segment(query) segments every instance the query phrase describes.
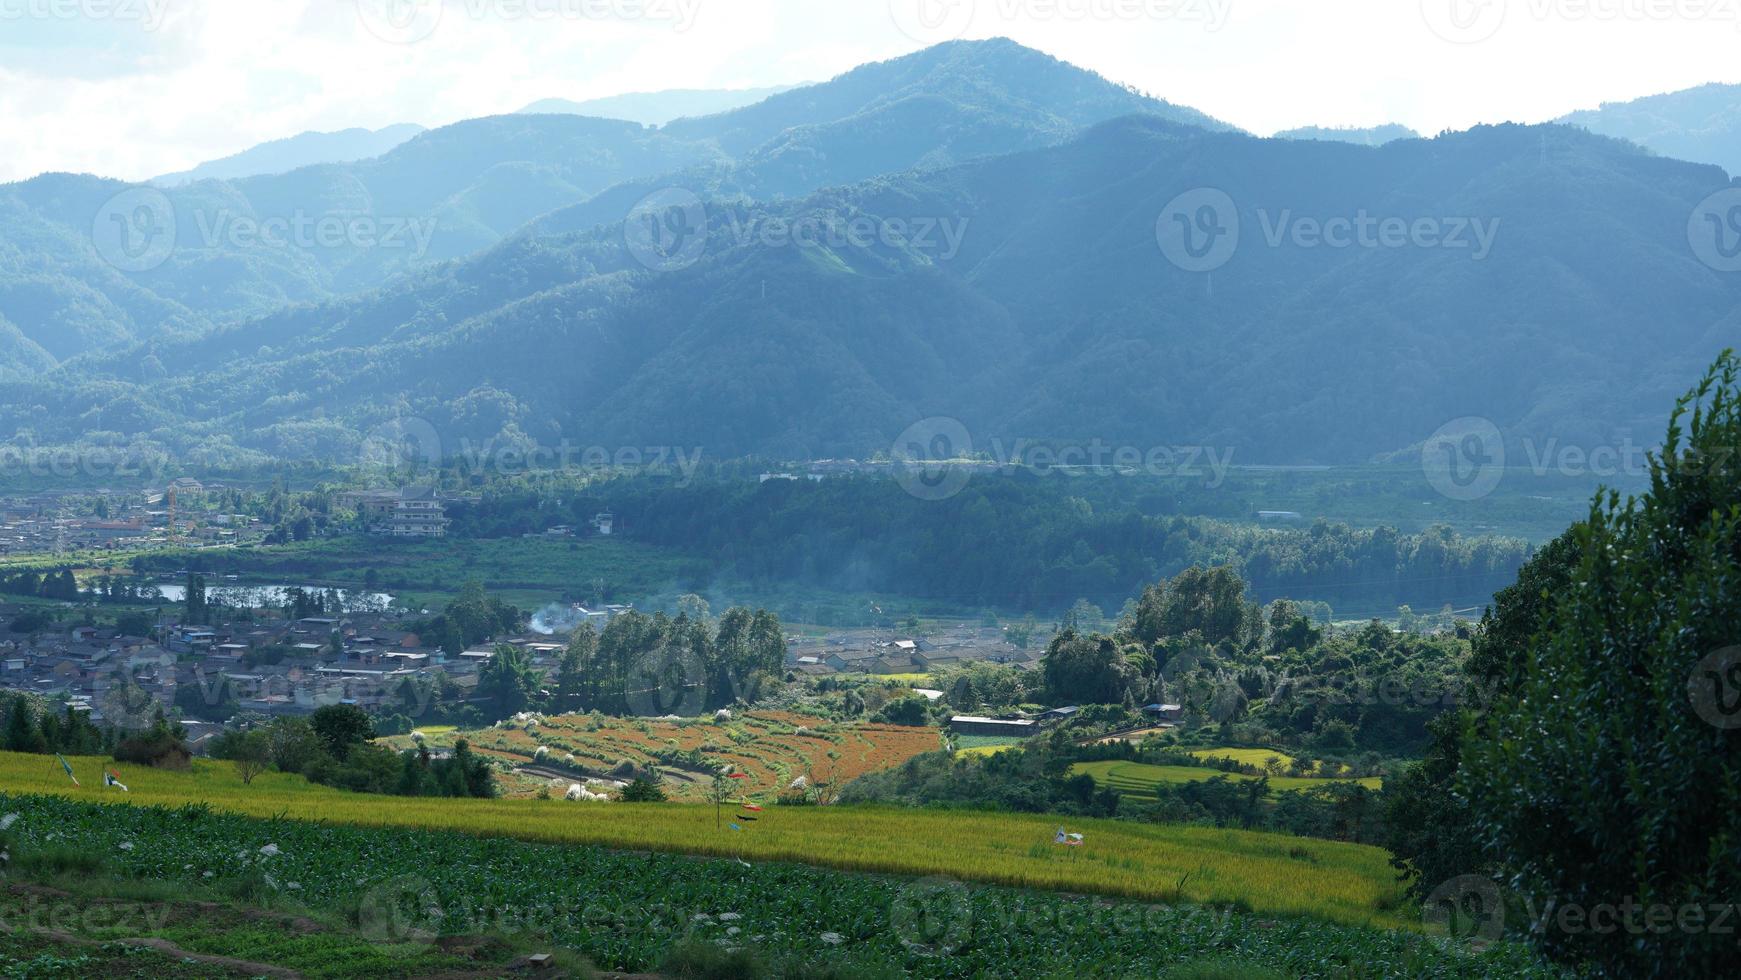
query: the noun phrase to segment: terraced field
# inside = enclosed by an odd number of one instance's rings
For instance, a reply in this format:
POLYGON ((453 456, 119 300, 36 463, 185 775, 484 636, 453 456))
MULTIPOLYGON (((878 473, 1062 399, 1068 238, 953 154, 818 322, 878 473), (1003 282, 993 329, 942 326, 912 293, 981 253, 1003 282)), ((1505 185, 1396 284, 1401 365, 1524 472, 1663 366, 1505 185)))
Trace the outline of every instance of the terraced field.
POLYGON ((1262 768, 1269 758, 1278 758, 1284 767, 1291 765, 1295 758, 1289 754, 1278 750, 1259 748, 1212 748, 1191 750, 1188 754, 1200 759, 1209 760, 1230 758, 1237 762, 1262 768))
MULTIPOLYGON (((708 764, 723 764, 746 776, 740 790, 765 802, 803 776, 812 785, 842 785, 863 774, 897 766, 916 755, 942 748, 937 729, 836 722, 784 712, 751 712, 723 723, 708 719, 624 719, 601 715, 533 716, 478 731, 425 732, 427 745, 442 749, 465 737, 480 754, 515 765, 582 778, 607 776, 626 762, 637 768, 657 766, 666 774, 666 793, 677 800, 701 801, 712 785, 708 764)), ((509 796, 530 796, 551 783, 549 776, 504 779, 509 796)), ((397 749, 414 745, 409 735, 384 740, 397 749)))
MULTIPOLYGON (((1187 766, 1168 766, 1119 761, 1077 763, 1071 770, 1072 774, 1088 774, 1098 782, 1131 797, 1152 799, 1156 797, 1155 786, 1160 783, 1182 783, 1202 781, 1224 775, 1236 781, 1252 781, 1261 777, 1237 773, 1224 773, 1216 769, 1187 766)), ((1377 777, 1354 779, 1336 779, 1282 776, 1269 778, 1271 792, 1318 788, 1331 784, 1353 782, 1374 790, 1380 788, 1381 780, 1377 777)))

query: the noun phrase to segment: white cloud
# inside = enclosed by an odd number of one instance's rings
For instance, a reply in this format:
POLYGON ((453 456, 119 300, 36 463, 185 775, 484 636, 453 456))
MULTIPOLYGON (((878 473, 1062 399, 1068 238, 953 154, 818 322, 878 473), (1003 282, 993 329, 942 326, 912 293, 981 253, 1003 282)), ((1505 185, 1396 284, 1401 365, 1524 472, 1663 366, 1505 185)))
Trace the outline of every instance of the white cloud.
POLYGON ((139 180, 304 130, 414 122, 432 125, 506 111, 545 97, 581 98, 682 87, 743 87, 825 79, 856 64, 916 50, 911 17, 893 17, 890 4, 972 5, 959 33, 970 38, 1004 35, 1178 103, 1194 106, 1259 133, 1303 124, 1366 125, 1395 120, 1429 133, 1486 121, 1538 121, 1599 103, 1741 77, 1732 61, 1741 26, 1697 0, 1507 0, 1391 0, 659 0, 0 0, 0 130, 9 136, 0 179, 17 179, 47 170, 76 170, 139 180), (443 4, 433 30, 414 43, 388 43, 371 31, 357 4, 443 4), (1452 3, 1505 14, 1490 39, 1456 44, 1433 33, 1452 3), (120 11, 157 17, 148 27, 120 11))

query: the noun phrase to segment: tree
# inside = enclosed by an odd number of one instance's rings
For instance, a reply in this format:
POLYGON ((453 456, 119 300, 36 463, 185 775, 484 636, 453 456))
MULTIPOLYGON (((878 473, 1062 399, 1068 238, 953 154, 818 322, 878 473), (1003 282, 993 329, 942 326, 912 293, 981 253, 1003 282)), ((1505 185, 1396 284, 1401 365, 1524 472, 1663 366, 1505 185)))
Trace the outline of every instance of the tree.
POLYGON ((495 654, 479 674, 478 690, 481 695, 492 699, 499 716, 510 716, 526 710, 543 682, 543 674, 532 665, 530 654, 522 648, 504 644, 496 647, 495 654))
POLYGON ((929 722, 929 702, 925 697, 918 695, 911 695, 889 702, 878 715, 878 720, 884 723, 910 727, 923 727, 929 722))
POLYGON ((322 707, 313 712, 309 719, 309 726, 333 758, 341 762, 347 761, 354 747, 368 742, 376 736, 372 719, 361 707, 349 704, 337 704, 322 707))
POLYGON ((195 625, 203 625, 209 622, 209 608, 205 580, 204 576, 196 572, 190 572, 186 578, 183 606, 183 619, 186 624, 195 625))
MULTIPOLYGON (((1727 908, 1741 890, 1741 865, 1733 855, 1741 833, 1741 729, 1736 713, 1741 675, 1733 612, 1741 606, 1741 371, 1741 358, 1725 351, 1697 388, 1677 403, 1660 456, 1651 456, 1649 493, 1624 502, 1613 491, 1599 496, 1576 535, 1578 562, 1565 589, 1523 648, 1518 685, 1495 698, 1485 731, 1467 730, 1461 777, 1481 841, 1515 871, 1513 882, 1541 908, 1572 906, 1585 910, 1623 902, 1648 911, 1727 908)), ((1646 942, 1632 928, 1562 930, 1551 925, 1531 936, 1552 958, 1589 964, 1603 974, 1633 976, 1718 976, 1733 968, 1733 936, 1713 929, 1651 928, 1646 942)))
POLYGON ((8 707, 4 746, 7 751, 27 753, 42 753, 50 750, 36 721, 31 700, 22 694, 12 698, 8 707))
POLYGON ((1261 625, 1261 610, 1245 599, 1246 585, 1232 569, 1223 566, 1207 570, 1192 566, 1169 581, 1148 586, 1138 601, 1133 619, 1124 629, 1146 646, 1194 632, 1200 633, 1207 645, 1242 649, 1254 639, 1261 625))
POLYGON ((115 628, 118 633, 125 636, 140 637, 150 637, 154 630, 153 618, 145 612, 128 612, 119 616, 116 621, 115 628))
POLYGON ((1055 700, 1083 704, 1118 704, 1123 702, 1131 684, 1139 678, 1138 672, 1127 660, 1113 639, 1101 636, 1083 636, 1068 630, 1054 638, 1043 659, 1042 674, 1046 688, 1055 700))
POLYGON ((597 674, 598 634, 589 622, 580 624, 571 634, 558 669, 555 709, 559 712, 569 712, 594 707, 597 699, 598 681, 597 674))
POLYGON ((657 782, 644 777, 637 777, 626 786, 621 792, 621 801, 628 803, 659 803, 666 802, 667 796, 657 782))
POLYGON ((238 776, 245 785, 250 785, 256 777, 270 768, 272 758, 271 747, 265 733, 257 730, 244 733, 232 750, 232 756, 238 776))

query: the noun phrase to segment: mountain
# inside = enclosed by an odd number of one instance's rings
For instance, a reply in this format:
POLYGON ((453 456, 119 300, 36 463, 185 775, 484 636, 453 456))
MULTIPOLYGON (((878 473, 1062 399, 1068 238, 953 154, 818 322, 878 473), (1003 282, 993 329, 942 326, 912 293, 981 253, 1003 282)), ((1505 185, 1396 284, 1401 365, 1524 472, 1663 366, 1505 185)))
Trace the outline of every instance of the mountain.
POLYGON ((794 89, 736 111, 708 117, 677 120, 662 129, 665 134, 720 147, 731 162, 633 182, 537 221, 527 233, 544 235, 578 231, 618 221, 649 194, 674 184, 715 199, 778 200, 910 169, 936 169, 969 160, 1049 146, 1072 139, 1087 127, 1135 112, 1207 130, 1228 131, 1230 126, 1202 113, 1135 92, 1092 73, 1005 39, 941 44, 899 59, 862 66, 825 84, 794 89))
POLYGON ((906 427, 931 416, 959 420, 982 452, 1034 443, 1137 448, 1206 447, 1244 463, 1339 463, 1416 449, 1449 419, 1485 416, 1504 432, 1521 463, 1559 447, 1600 447, 1648 437, 1685 382, 1741 329, 1741 281, 1703 263, 1688 243, 1689 215, 1728 178, 1716 168, 1655 157, 1627 144, 1561 126, 1501 126, 1371 148, 1335 142, 1266 140, 1136 115, 1104 123, 1061 145, 884 177, 786 202, 715 201, 686 223, 656 212, 656 226, 706 232, 700 250, 666 250, 681 261, 649 267, 640 221, 554 235, 519 234, 480 255, 359 298, 294 310, 150 350, 155 380, 138 381, 138 353, 89 363, 41 382, 0 384, 0 421, 50 440, 101 429, 112 440, 163 444, 200 457, 251 448, 282 458, 347 458, 364 430, 397 419, 422 419, 454 453, 489 445, 700 447, 714 457, 753 452, 788 458, 886 453, 906 427), (1176 217, 1197 228, 1239 226, 1237 244, 1211 272, 1162 244, 1176 217), (1364 245, 1331 247, 1317 229, 1375 221, 1364 245))
POLYGON ((1275 134, 1277 139, 1311 140, 1341 142, 1367 146, 1379 146, 1402 139, 1419 139, 1420 135, 1411 129, 1397 124, 1387 124, 1369 128, 1340 128, 1306 127, 1282 131, 1275 134))
POLYGON ((151 183, 165 187, 174 187, 204 179, 233 180, 255 176, 279 174, 314 165, 351 162, 380 156, 425 131, 424 127, 413 124, 399 124, 376 130, 355 128, 334 132, 309 132, 261 144, 233 155, 201 164, 187 171, 157 177, 151 183))
MULTIPOLYGON (((374 159, 306 167, 284 173, 144 190, 88 176, 52 174, 0 189, 0 316, 56 362, 165 338, 192 335, 285 308, 364 292, 441 262, 473 255, 524 229, 532 235, 620 222, 647 193, 678 182, 717 197, 772 201, 914 167, 930 167, 1065 142, 1088 126, 1135 111, 1220 128, 1200 113, 1148 98, 1047 56, 1001 40, 949 44, 847 73, 829 82, 788 91, 735 111, 648 128, 637 123, 566 115, 511 115, 478 119, 426 131, 374 159)), ((0 372, 27 374, 43 361, 31 348, 0 345, 0 372)))
POLYGON ((1595 133, 1630 140, 1663 156, 1723 166, 1730 174, 1741 175, 1741 85, 1710 84, 1686 90, 1622 103, 1603 103, 1599 109, 1576 112, 1562 118, 1560 122, 1585 128, 1595 133))
POLYGON ((557 98, 540 100, 518 111, 523 114, 569 114, 637 122, 645 125, 662 126, 678 118, 712 115, 751 105, 773 95, 791 90, 795 85, 759 88, 708 90, 683 89, 646 93, 630 93, 578 102, 557 98))

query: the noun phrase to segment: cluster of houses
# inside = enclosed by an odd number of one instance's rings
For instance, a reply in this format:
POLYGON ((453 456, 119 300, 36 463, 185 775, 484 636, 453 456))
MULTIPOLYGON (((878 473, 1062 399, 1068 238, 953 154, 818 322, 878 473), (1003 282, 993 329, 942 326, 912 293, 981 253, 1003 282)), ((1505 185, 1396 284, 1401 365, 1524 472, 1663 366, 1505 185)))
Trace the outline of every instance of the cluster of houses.
POLYGON ((161 547, 168 544, 217 546, 257 542, 270 530, 257 518, 237 514, 198 512, 196 521, 188 505, 205 494, 207 487, 183 477, 161 491, 142 493, 96 492, 104 504, 102 515, 73 513, 91 507, 73 507, 68 493, 46 493, 0 497, 0 554, 38 554, 77 551, 124 551, 161 547))
POLYGON ((1000 629, 963 627, 939 637, 896 638, 885 631, 868 630, 838 633, 821 639, 796 639, 788 644, 786 659, 787 670, 802 675, 822 677, 838 674, 864 674, 882 676, 935 672, 978 662, 1036 668, 1043 656, 1043 647, 1024 649, 1009 643, 1000 629))
MULTIPOLYGON (((341 618, 316 617, 297 620, 262 620, 217 627, 163 626, 154 637, 127 636, 82 625, 0 642, 0 691, 30 692, 88 713, 94 724, 133 727, 148 720, 159 704, 171 718, 177 705, 196 749, 229 719, 231 697, 237 710, 268 715, 306 714, 328 704, 349 703, 374 711, 404 711, 435 707, 416 704, 414 691, 430 689, 428 684, 406 688, 406 681, 443 672, 465 702, 474 698, 481 669, 495 656, 494 646, 450 656, 416 635, 400 631, 393 614, 362 614, 341 618), (249 652, 282 647, 286 655, 275 665, 249 652)), ((565 647, 533 634, 504 641, 528 650, 534 664, 553 674, 565 647)))

